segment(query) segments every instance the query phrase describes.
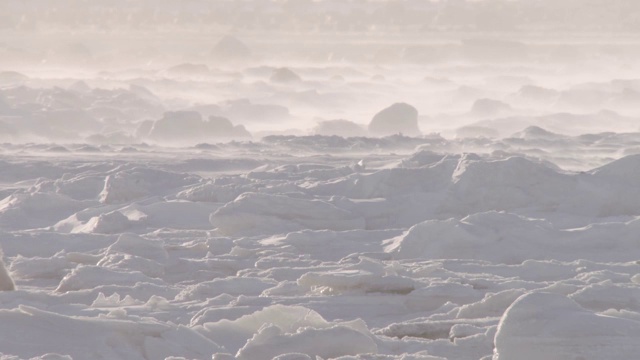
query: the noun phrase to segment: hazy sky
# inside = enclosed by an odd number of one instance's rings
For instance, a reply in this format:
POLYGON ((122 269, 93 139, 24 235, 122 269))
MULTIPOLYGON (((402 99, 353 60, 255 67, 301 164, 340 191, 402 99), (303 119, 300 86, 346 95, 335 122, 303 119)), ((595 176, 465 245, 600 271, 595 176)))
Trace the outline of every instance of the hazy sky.
POLYGON ((17 29, 25 31, 60 29, 89 29, 103 31, 176 29, 174 28, 207 29, 218 27, 250 31, 270 30, 281 31, 347 31, 351 32, 394 31, 401 29, 423 30, 510 31, 530 31, 551 30, 574 31, 637 31, 640 27, 640 2, 633 0, 534 0, 523 1, 493 0, 476 1, 454 0, 429 1, 421 0, 272 0, 235 0, 217 1, 195 0, 180 1, 170 0, 34 0, 30 1, 7 0, 0 2, 0 29, 17 29))

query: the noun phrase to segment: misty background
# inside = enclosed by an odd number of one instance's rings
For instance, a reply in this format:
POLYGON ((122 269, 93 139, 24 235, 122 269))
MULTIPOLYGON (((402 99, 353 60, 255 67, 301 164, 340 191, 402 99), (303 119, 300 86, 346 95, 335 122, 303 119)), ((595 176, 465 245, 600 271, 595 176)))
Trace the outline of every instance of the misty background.
MULTIPOLYGON (((369 132, 370 122, 378 112, 396 103, 406 103, 415 109, 421 136, 505 138, 534 126, 550 132, 572 136, 603 131, 638 131, 640 83, 636 78, 640 48, 638 39, 640 3, 631 0, 437 1, 401 0, 394 1, 354 0, 131 1, 36 0, 0 2, 0 140, 12 142, 55 142, 192 144, 240 139, 254 139, 273 134, 363 136, 386 135, 369 132)), ((390 124, 388 134, 407 132, 390 124)))

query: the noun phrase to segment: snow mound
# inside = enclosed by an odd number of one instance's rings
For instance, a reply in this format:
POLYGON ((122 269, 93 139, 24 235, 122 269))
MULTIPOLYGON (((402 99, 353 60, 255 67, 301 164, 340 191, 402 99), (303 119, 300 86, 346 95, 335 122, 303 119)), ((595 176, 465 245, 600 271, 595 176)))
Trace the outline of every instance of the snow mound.
MULTIPOLYGON (((120 211, 112 211, 112 212, 101 214, 90 219, 84 224, 80 226, 75 226, 69 231, 72 233, 92 233, 111 234, 115 234, 123 232, 130 228, 137 221, 132 221, 120 211)), ((69 224, 71 222, 77 222, 77 217, 71 221, 62 221, 55 225, 56 230, 61 231, 64 225, 69 224)))
POLYGON ((530 126, 525 129, 512 135, 511 137, 526 140, 552 140, 565 139, 566 137, 549 131, 540 127, 536 126, 530 126))
POLYGON ((627 190, 634 186, 634 180, 640 176, 640 155, 630 155, 614 161, 590 171, 591 176, 589 180, 590 185, 595 186, 599 191, 594 193, 595 206, 597 206, 599 215, 604 216, 612 216, 625 214, 632 215, 637 215, 640 211, 639 207, 640 193, 627 190))
POLYGON ((258 193, 244 193, 232 202, 226 204, 211 215, 210 222, 225 234, 249 233, 258 231, 262 233, 279 233, 297 231, 305 229, 320 230, 342 230, 363 229, 365 225, 364 219, 345 209, 340 208, 330 202, 319 200, 311 200, 283 195, 277 195, 258 193))
POLYGON ((236 359, 248 360, 255 359, 271 359, 277 356, 295 353, 308 355, 312 357, 333 358, 345 355, 355 355, 359 353, 377 353, 377 347, 367 326, 360 319, 347 322, 328 322, 316 312, 301 306, 295 306, 273 305, 232 321, 224 319, 214 323, 207 323, 203 325, 205 335, 217 343, 225 344, 227 351, 236 352, 236 359))
POLYGON ((331 358, 347 355, 355 355, 363 353, 377 354, 377 346, 373 339, 359 331, 347 326, 339 325, 328 328, 320 329, 306 328, 292 334, 283 333, 278 327, 266 325, 255 335, 254 335, 238 353, 236 359, 241 360, 249 360, 261 358, 272 358, 283 353, 304 353, 312 357, 331 358))
POLYGON ((56 253, 52 258, 42 257, 35 257, 29 258, 18 255, 11 263, 10 270, 13 277, 18 280, 31 279, 54 279, 59 280, 63 278, 70 268, 73 268, 74 264, 70 262, 65 253, 56 253))
POLYGON ((336 294, 353 292, 376 293, 407 294, 413 291, 416 285, 412 279, 405 277, 392 274, 387 274, 383 264, 377 261, 365 258, 361 258, 359 263, 348 267, 341 271, 319 272, 309 272, 300 277, 296 282, 300 287, 304 288, 325 294, 336 294))
POLYGON ((146 197, 152 194, 157 195, 163 194, 187 185, 193 184, 197 181, 196 177, 183 174, 174 173, 150 168, 134 168, 117 171, 107 176, 104 182, 104 187, 99 196, 100 203, 111 204, 122 203, 146 197))
POLYGON ((52 225, 76 212, 81 210, 94 203, 86 201, 78 201, 61 194, 46 192, 31 192, 27 193, 16 193, 11 195, 0 201, 0 226, 6 229, 27 229, 44 227, 52 225))
MULTIPOLYGON (((49 353, 65 354, 75 359, 87 358, 100 359, 162 359, 172 356, 181 356, 200 359, 209 358, 211 354, 221 350, 220 346, 187 327, 173 327, 159 322, 127 317, 126 312, 115 312, 102 318, 98 317, 69 316, 61 315, 26 306, 22 306, 12 310, 0 310, 0 322, 4 325, 0 331, 0 347, 3 353, 19 353, 21 358, 30 358, 49 353)), ((47 355, 44 359, 53 358, 47 355)))
POLYGON ((640 343, 629 340, 640 338, 640 322, 636 321, 599 315, 582 308, 575 302, 562 295, 547 293, 531 293, 522 296, 509 307, 502 317, 495 339, 495 349, 494 360, 509 360, 514 359, 523 360, 598 359, 628 359, 635 358, 640 350, 640 343))
MULTIPOLYGON (((596 282, 585 287, 570 295, 569 297, 585 308, 595 311, 605 311, 611 309, 624 309, 637 312, 640 311, 640 287, 636 284, 632 283, 628 284, 616 284, 610 279, 602 281, 596 276, 600 275, 596 273, 584 275, 593 275, 590 280, 596 282)), ((626 283, 629 277, 624 276, 626 283)))
POLYGON ((123 253, 138 256, 140 257, 158 261, 163 261, 168 259, 168 254, 163 246, 163 242, 161 241, 148 240, 134 234, 123 234, 119 236, 117 241, 107 248, 106 253, 123 253))
POLYGON ((276 83, 294 83, 302 81, 302 78, 297 74, 288 68, 281 68, 274 70, 270 78, 270 81, 276 83))
POLYGON ((420 131, 418 125, 418 113, 417 109, 410 105, 405 103, 396 103, 382 110, 375 115, 368 126, 369 131, 374 135, 381 136, 391 135, 400 133, 409 136, 413 136, 420 135, 420 131))
POLYGON ((594 177, 605 182, 609 182, 613 181, 618 182, 622 181, 624 182, 629 181, 640 176, 640 155, 630 155, 611 162, 591 171, 594 177))
POLYGON ((562 174, 547 166, 521 157, 511 157, 500 160, 482 160, 472 156, 462 157, 452 176, 453 185, 451 190, 453 195, 449 202, 442 206, 456 214, 497 210, 511 210, 519 208, 535 207, 543 209, 556 209, 563 204, 563 199, 575 193, 576 184, 577 180, 571 176, 562 174))
POLYGON ((436 220, 429 220, 414 226, 404 235, 397 238, 388 246, 387 251, 392 252, 395 257, 402 259, 419 258, 444 259, 465 258, 486 260, 505 263, 517 263, 541 255, 531 253, 539 247, 549 233, 549 225, 542 221, 507 213, 489 212, 471 215, 460 220, 452 219, 440 221, 436 220))

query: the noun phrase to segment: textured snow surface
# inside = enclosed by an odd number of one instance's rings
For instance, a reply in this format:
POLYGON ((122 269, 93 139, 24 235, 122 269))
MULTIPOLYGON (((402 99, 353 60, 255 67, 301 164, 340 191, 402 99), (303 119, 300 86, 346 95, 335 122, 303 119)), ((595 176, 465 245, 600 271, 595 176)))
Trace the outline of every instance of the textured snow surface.
POLYGON ((627 0, 0 0, 0 360, 126 359, 137 360, 640 360, 640 0, 627 0))
POLYGON ((585 156, 582 171, 565 171, 546 160, 525 154, 489 153, 448 153, 427 138, 385 138, 368 145, 363 140, 317 137, 277 137, 251 143, 233 143, 175 149, 131 145, 137 151, 123 157, 117 146, 102 147, 100 158, 70 148, 69 153, 51 158, 30 150, 28 145, 3 145, 2 177, 4 198, 0 203, 1 242, 5 263, 0 269, 0 289, 0 302, 0 351, 7 358, 165 359, 172 356, 190 359, 633 359, 640 350, 640 241, 640 198, 635 188, 640 172, 640 156, 630 155, 608 162, 585 156), (338 150, 327 154, 326 141, 339 141, 372 149, 357 154, 338 150), (417 142, 416 149, 388 151, 381 144, 417 142), (590 161, 603 163, 589 170, 590 161))

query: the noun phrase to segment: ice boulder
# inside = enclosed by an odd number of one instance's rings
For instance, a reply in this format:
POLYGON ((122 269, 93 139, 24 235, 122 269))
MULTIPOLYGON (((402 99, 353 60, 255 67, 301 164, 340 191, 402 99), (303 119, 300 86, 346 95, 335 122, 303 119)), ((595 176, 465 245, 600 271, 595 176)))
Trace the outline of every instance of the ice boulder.
POLYGON ((420 135, 420 131, 418 125, 418 113, 417 109, 410 105, 405 103, 396 103, 384 109, 375 115, 370 123, 368 128, 371 133, 375 135, 382 136, 397 134, 399 133, 411 136, 420 135))
POLYGON ((162 142, 204 142, 211 141, 212 138, 229 138, 250 137, 249 132, 241 125, 234 126, 227 118, 211 116, 207 119, 203 119, 200 113, 193 111, 176 111, 172 112, 165 112, 162 118, 155 121, 149 131, 148 136, 151 140, 162 142))
POLYGON ((230 35, 226 35, 215 45, 212 51, 212 55, 216 58, 220 60, 235 60, 250 57, 252 53, 248 46, 241 41, 235 37, 230 35))
POLYGON ((285 67, 286 68, 280 68, 275 70, 270 77, 270 81, 276 83, 293 83, 302 81, 301 77, 290 69, 285 67))
POLYGON ((547 293, 529 293, 518 298, 507 310, 502 317, 495 339, 495 349, 493 360, 536 360, 540 359, 551 360, 569 359, 576 360, 619 359, 635 359, 640 351, 640 342, 630 340, 640 338, 640 322, 632 320, 599 315, 580 307, 576 302, 562 295, 547 293))

